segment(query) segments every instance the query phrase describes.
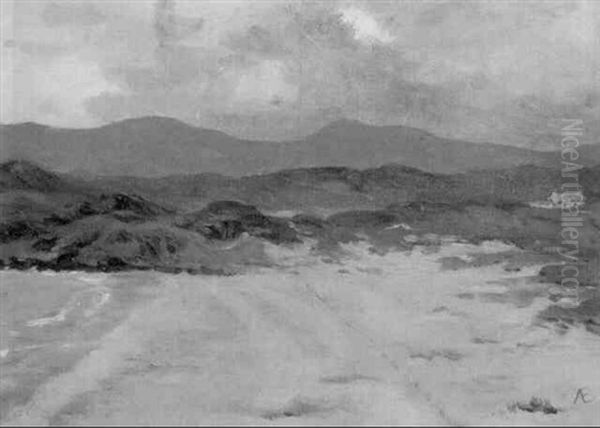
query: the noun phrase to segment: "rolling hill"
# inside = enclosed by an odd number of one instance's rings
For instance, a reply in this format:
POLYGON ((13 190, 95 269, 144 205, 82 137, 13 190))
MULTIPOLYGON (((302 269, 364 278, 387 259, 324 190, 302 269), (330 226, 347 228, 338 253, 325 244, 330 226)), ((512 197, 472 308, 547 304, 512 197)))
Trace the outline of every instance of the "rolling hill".
MULTIPOLYGON (((559 191, 563 181, 560 169, 530 165, 494 170, 482 170, 453 174, 435 174, 396 164, 388 164, 376 168, 360 169, 341 167, 300 168, 244 177, 230 177, 214 174, 194 174, 152 178, 128 177, 104 177, 84 180, 89 186, 142 195, 150 199, 190 209, 203 206, 213 200, 228 199, 242 201, 268 211, 290 211, 317 214, 327 214, 346 209, 380 209, 390 204, 405 203, 417 201, 456 204, 475 202, 479 204, 523 204, 546 200, 553 191, 559 191)), ((600 200, 600 166, 581 169, 579 177, 585 195, 589 202, 600 200)))
MULTIPOLYGON (((17 268, 108 270, 134 269, 185 270, 193 272, 236 272, 236 266, 267 262, 261 247, 265 241, 277 245, 294 244, 308 239, 317 241, 316 250, 336 251, 340 243, 368 239, 377 250, 412 245, 430 234, 458 236, 469 241, 500 239, 533 251, 555 255, 559 238, 561 210, 533 208, 527 203, 544 198, 561 183, 560 170, 528 165, 514 168, 447 175, 430 173, 399 165, 390 165, 362 170, 344 167, 303 168, 238 178, 207 174, 152 178, 112 177, 86 180, 66 174, 56 174, 26 161, 11 161, 0 165, 0 253, 2 265, 17 268), (416 235, 416 241, 406 241, 406 235, 416 235)), ((596 216, 600 209, 598 167, 580 170, 589 214, 579 241, 582 259, 596 260, 600 238, 596 216)), ((582 267, 593 273, 596 265, 583 263, 582 267)))

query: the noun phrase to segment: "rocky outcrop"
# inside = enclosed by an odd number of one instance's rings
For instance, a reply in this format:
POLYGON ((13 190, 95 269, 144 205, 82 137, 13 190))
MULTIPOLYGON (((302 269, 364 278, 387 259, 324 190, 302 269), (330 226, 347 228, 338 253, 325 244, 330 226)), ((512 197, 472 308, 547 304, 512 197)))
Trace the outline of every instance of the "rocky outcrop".
POLYGON ((278 244, 288 242, 300 242, 297 233, 285 220, 263 215, 256 207, 235 201, 216 201, 199 211, 185 215, 177 224, 181 228, 195 231, 212 240, 229 240, 237 238, 245 232, 252 236, 265 239, 278 244))

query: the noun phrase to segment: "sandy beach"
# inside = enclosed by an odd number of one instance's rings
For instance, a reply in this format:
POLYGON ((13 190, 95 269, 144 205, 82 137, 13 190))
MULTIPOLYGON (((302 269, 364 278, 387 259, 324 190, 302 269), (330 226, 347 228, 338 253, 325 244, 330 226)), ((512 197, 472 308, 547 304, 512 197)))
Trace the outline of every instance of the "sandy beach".
POLYGON ((3 425, 196 424, 420 424, 467 425, 478 424, 597 424, 600 419, 600 339, 579 327, 563 333, 536 321, 537 313, 548 305, 547 293, 550 286, 530 281, 537 267, 532 265, 517 272, 506 272, 501 264, 453 270, 442 269, 440 259, 507 250, 505 244, 485 243, 480 246, 453 243, 434 253, 418 247, 411 252, 373 255, 362 244, 346 247, 352 256, 339 263, 326 263, 298 250, 275 254, 283 268, 257 270, 233 277, 174 275, 152 273, 102 274, 49 274, 2 271, 3 311, 2 373, 3 425), (19 281, 28 284, 29 299, 43 298, 48 282, 60 283, 62 302, 38 301, 39 311, 55 305, 51 313, 21 313, 24 306, 12 304, 19 281), (513 409, 510 405, 533 397, 544 398, 559 410, 556 414, 531 413, 513 409), (587 399, 574 401, 579 389, 587 399), (19 346, 31 346, 28 352, 19 351, 19 346))

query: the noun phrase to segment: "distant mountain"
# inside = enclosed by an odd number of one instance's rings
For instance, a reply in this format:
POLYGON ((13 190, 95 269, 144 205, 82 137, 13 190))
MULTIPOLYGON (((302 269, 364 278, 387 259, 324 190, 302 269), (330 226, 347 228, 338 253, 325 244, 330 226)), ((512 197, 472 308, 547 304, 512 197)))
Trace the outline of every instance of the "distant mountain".
MULTIPOLYGON (((354 121, 343 120, 335 122, 301 140, 280 142, 242 140, 218 131, 194 127, 173 119, 158 117, 145 117, 117 122, 94 129, 61 129, 30 123, 0 126, 0 161, 15 159, 29 160, 55 171, 76 173, 80 175, 123 175, 148 177, 178 174, 213 173, 236 176, 273 172, 284 169, 323 166, 344 166, 356 168, 371 168, 390 163, 396 163, 430 172, 453 173, 477 169, 498 169, 527 164, 555 168, 561 165, 558 152, 542 152, 501 145, 472 143, 458 140, 444 139, 418 129, 400 126, 372 126, 354 121)), ((580 147, 581 162, 588 166, 600 163, 600 145, 580 147)))

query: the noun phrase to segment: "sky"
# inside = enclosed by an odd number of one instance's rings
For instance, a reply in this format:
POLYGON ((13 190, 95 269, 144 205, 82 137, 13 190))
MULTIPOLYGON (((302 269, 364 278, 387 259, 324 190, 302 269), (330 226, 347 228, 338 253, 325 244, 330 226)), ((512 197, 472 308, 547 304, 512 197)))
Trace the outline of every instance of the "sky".
POLYGON ((600 2, 591 1, 311 1, 143 0, 59 1, 1 0, 1 123, 32 121, 60 127, 81 128, 92 127, 127 118, 152 115, 173 117, 197 126, 218 129, 242 138, 284 140, 306 136, 332 121, 344 118, 376 125, 403 125, 421 128, 441 136, 545 149, 560 147, 558 136, 563 118, 583 119, 585 130, 582 142, 600 144, 600 2))

